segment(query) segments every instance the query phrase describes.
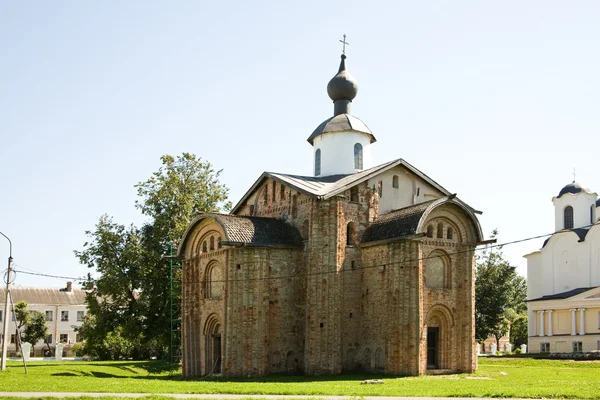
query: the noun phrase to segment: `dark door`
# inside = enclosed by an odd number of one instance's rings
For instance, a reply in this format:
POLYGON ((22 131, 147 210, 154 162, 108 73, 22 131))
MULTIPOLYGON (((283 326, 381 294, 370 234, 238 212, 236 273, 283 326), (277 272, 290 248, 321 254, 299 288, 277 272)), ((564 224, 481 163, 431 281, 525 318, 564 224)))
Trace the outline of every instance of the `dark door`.
POLYGON ((214 367, 213 372, 215 374, 220 374, 221 372, 221 338, 220 333, 219 335, 215 335, 213 339, 213 363, 214 367))
POLYGON ((438 353, 439 355, 439 328, 434 327, 428 328, 427 335, 427 369, 435 369, 439 368, 438 353))

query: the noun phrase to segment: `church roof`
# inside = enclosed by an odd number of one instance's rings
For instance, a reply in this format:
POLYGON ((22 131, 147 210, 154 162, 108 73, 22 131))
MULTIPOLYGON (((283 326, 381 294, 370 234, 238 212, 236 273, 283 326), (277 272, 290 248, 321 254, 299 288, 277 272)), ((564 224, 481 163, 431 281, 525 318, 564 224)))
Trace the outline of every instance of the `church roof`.
MULTIPOLYGON (((52 288, 36 288, 14 287, 10 290, 15 303, 22 301, 32 305, 85 305, 86 291, 79 289, 73 289, 69 292, 64 289, 52 288)), ((4 302, 5 296, 5 289, 0 289, 0 302, 4 302)))
MULTIPOLYGON (((344 192, 346 190, 396 166, 402 166, 416 175, 445 195, 450 195, 451 193, 432 179, 403 159, 397 159, 354 174, 342 175, 320 176, 316 177, 310 176, 303 176, 270 172, 264 172, 233 208, 231 212, 233 215, 244 204, 249 196, 262 184, 263 180, 270 178, 295 190, 308 196, 323 199, 327 199, 344 192)), ((464 204, 477 214, 481 212, 472 209, 468 205, 464 204)))
POLYGON ((403 208, 383 215, 366 229, 363 235, 361 242, 366 243, 413 235, 417 233, 418 226, 421 219, 428 207, 438 200, 433 200, 403 208))
POLYGON ((367 134, 370 138, 370 143, 376 142, 376 140, 370 129, 358 118, 352 115, 345 113, 333 116, 322 122, 313 132, 307 140, 312 145, 315 138, 323 134, 327 133, 351 131, 355 131, 367 134))
POLYGON ((577 194, 583 192, 591 193, 592 192, 588 189, 584 188, 578 183, 574 181, 573 182, 563 187, 559 193, 557 197, 558 198, 559 198, 565 194, 569 193, 572 194, 577 194))
POLYGON ((542 246, 542 248, 544 248, 552 237, 556 234, 570 232, 577 234, 579 238, 578 242, 584 242, 587 235, 590 230, 594 225, 591 226, 588 226, 580 228, 565 229, 554 233, 554 234, 545 240, 542 246))
POLYGON ((223 228, 225 235, 225 239, 220 241, 223 245, 257 247, 289 247, 302 248, 303 246, 301 235, 296 228, 280 219, 263 217, 245 216, 239 216, 227 214, 211 213, 202 213, 188 227, 183 236, 182 244, 179 246, 180 250, 185 247, 184 243, 192 230, 198 223, 207 218, 215 219, 223 228))
POLYGON ((529 302, 538 301, 551 300, 562 299, 566 299, 580 294, 593 289, 597 288, 598 286, 593 287, 589 287, 579 288, 574 289, 564 292, 551 295, 546 295, 535 299, 527 300, 529 302))

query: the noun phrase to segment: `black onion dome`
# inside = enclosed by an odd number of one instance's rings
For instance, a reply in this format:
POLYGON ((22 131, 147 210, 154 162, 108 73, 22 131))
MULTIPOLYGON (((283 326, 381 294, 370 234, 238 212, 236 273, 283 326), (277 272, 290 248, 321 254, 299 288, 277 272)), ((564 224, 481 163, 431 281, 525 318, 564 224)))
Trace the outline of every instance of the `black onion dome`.
POLYGON ((596 202, 596 207, 600 207, 600 197, 596 202))
POLYGON ((577 194, 583 191, 587 191, 587 190, 583 188, 580 184, 574 181, 573 182, 569 184, 562 188, 557 197, 559 198, 563 195, 568 193, 573 194, 577 194))
POLYGON ((353 76, 346 70, 345 63, 346 55, 341 55, 341 61, 338 73, 330 80, 327 86, 327 91, 329 96, 334 102, 338 100, 346 100, 351 101, 356 97, 358 89, 357 83, 353 76))

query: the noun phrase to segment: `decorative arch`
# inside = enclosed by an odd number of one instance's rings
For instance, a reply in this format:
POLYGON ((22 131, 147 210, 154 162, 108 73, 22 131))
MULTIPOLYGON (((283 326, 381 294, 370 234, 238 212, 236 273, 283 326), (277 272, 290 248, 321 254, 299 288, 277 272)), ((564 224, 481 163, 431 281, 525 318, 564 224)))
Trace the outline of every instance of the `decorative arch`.
POLYGON ((445 369, 449 368, 452 361, 452 345, 454 338, 453 332, 454 318, 450 309, 444 305, 436 304, 430 308, 425 319, 425 329, 427 333, 426 345, 427 349, 427 355, 426 359, 427 365, 427 369, 445 369))
POLYGON ((205 290, 205 298, 210 299, 221 299, 223 295, 223 290, 224 284, 223 273, 221 265, 216 261, 210 261, 205 270, 204 280, 205 290))
POLYGON ((222 338, 222 331, 220 319, 217 314, 213 313, 208 316, 205 323, 203 333, 205 337, 205 374, 208 375, 221 373, 222 338))
POLYGON ((363 353, 363 357, 362 366, 363 370, 367 371, 371 370, 372 366, 371 365, 371 350, 368 348, 366 348, 363 353))
POLYGON ((482 241, 484 237, 481 227, 478 220, 475 215, 475 211, 451 195, 439 199, 432 202, 422 214, 416 230, 418 232, 428 232, 428 226, 431 222, 430 214, 435 211, 438 212, 446 213, 461 221, 465 220, 462 226, 457 226, 461 235, 461 241, 474 242, 474 243, 482 241), (438 211, 442 205, 443 209, 438 211), (463 216, 458 216, 458 212, 463 216))
POLYGON ((375 369, 382 370, 384 369, 384 356, 383 351, 381 348, 377 348, 377 349, 375 352, 375 369))
POLYGON ((430 225, 427 227, 426 236, 429 238, 433 238, 433 233, 434 229, 432 225, 430 225))
POLYGON ((358 365, 356 358, 357 357, 357 353, 355 349, 353 348, 349 348, 346 353, 346 362, 345 369, 349 371, 351 371, 356 370, 356 369, 358 365))
POLYGON ((436 249, 427 256, 425 260, 425 272, 424 270, 425 283, 428 288, 437 289, 445 289, 450 287, 451 279, 451 261, 449 256, 442 250, 436 249))

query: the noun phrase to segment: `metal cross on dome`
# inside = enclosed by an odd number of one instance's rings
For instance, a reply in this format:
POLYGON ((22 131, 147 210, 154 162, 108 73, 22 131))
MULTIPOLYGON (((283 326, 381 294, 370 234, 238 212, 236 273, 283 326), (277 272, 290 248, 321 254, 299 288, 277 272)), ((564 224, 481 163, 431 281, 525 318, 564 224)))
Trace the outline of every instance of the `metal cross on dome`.
POLYGON ((343 40, 339 40, 339 42, 343 43, 343 55, 345 55, 345 49, 346 45, 350 45, 348 44, 350 43, 346 42, 346 36, 344 33, 343 38, 343 40))

